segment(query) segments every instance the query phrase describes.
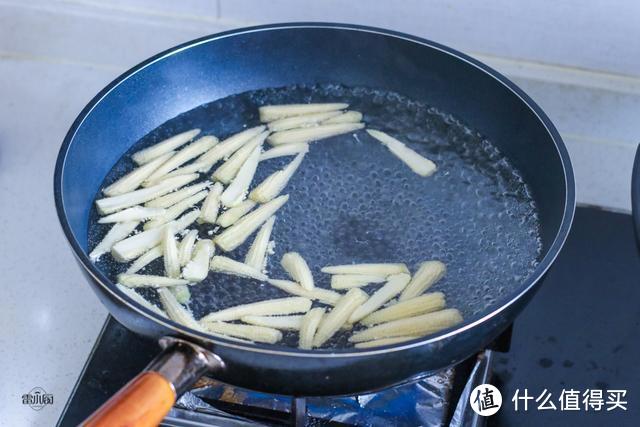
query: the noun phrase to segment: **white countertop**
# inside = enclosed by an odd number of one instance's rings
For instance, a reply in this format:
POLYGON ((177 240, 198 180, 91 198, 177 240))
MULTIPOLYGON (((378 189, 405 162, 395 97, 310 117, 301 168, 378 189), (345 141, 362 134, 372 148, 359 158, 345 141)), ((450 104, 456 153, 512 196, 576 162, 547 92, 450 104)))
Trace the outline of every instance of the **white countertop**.
MULTIPOLYGON (((52 194, 52 179, 55 160, 61 141, 76 115, 95 93, 125 69, 156 52, 186 40, 241 24, 189 17, 121 10, 94 11, 92 4, 79 2, 63 12, 38 0, 26 7, 10 1, 0 3, 0 208, 2 299, 0 306, 0 362, 3 368, 0 384, 0 426, 53 425, 58 418, 107 314, 83 278, 58 224, 52 194), (54 395, 54 405, 35 411, 21 403, 21 396, 37 386, 54 395)), ((628 182, 637 133, 633 128, 640 110, 640 80, 611 78, 606 75, 578 72, 486 56, 489 62, 512 77, 546 109, 567 141, 575 165, 581 201, 625 210, 629 207, 628 182), (573 80, 588 82, 583 86, 573 85, 573 80)))

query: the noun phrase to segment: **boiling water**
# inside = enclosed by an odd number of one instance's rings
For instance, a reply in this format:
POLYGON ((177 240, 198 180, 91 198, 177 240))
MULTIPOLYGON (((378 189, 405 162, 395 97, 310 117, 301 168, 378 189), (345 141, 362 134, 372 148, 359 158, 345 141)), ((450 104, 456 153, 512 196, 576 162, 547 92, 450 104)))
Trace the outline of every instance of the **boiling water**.
MULTIPOLYGON (((134 167, 129 154, 179 132, 196 127, 221 139, 244 128, 258 125, 258 106, 268 104, 319 102, 348 102, 351 109, 361 111, 368 127, 388 132, 437 164, 439 170, 429 178, 420 177, 364 131, 315 142, 283 194, 290 194, 290 201, 278 211, 272 238, 276 242, 275 253, 269 257, 268 273, 271 278, 288 278, 279 263, 284 252, 300 252, 312 269, 317 287, 330 288, 330 276, 319 272, 324 265, 370 262, 405 262, 413 273, 423 260, 440 259, 447 265, 447 275, 430 290, 444 291, 449 306, 459 308, 466 318, 485 311, 521 285, 534 268, 541 253, 536 207, 520 175, 490 142, 449 114, 394 93, 335 85, 322 85, 260 90, 236 95, 203 105, 170 120, 140 140, 113 168, 104 181, 104 187, 134 167)), ((288 295, 270 285, 211 272, 205 281, 190 288, 192 296, 190 306, 196 319, 212 311, 235 305, 288 295)), ((254 184, 291 161, 292 157, 267 160, 260 163, 254 184)), ((127 268, 106 254, 97 265, 112 279, 127 268)), ((97 213, 93 210, 89 231, 90 248, 94 246, 110 227, 97 223, 97 213)), ((163 274, 163 262, 159 258, 140 273, 163 274)), ((242 260, 251 242, 252 238, 227 256, 242 260)), ((332 347, 345 347, 347 334, 340 334, 330 342, 332 347)), ((201 238, 210 238, 213 226, 198 226, 201 238)), ((282 344, 296 346, 297 334, 287 333, 282 344)), ((153 289, 140 292, 151 301, 157 301, 153 289)), ((371 286, 364 289, 370 294, 379 286, 371 286)))

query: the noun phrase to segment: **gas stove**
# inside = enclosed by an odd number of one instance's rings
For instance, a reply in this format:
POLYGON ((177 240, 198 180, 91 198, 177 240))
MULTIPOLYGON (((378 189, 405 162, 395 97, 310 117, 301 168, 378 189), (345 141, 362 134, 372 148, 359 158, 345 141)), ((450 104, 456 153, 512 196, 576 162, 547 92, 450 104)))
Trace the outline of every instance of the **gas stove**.
MULTIPOLYGON (((637 334, 640 318, 637 303, 640 299, 640 288, 636 283, 640 273, 640 257, 637 253, 630 216, 591 208, 578 208, 572 233, 538 294, 512 327, 486 350, 454 367, 432 376, 415 378, 389 389, 348 397, 297 398, 258 393, 204 378, 179 400, 163 422, 167 426, 293 426, 354 425, 506 426, 569 425, 594 426, 606 424, 621 426, 640 425, 640 398, 636 395, 640 381, 640 366, 635 362, 640 350, 637 334), (545 388, 556 397, 565 389, 627 389, 627 411, 541 411, 533 407, 525 412, 521 406, 517 412, 512 397, 526 389, 536 396, 545 388), (494 383, 502 393, 503 405, 496 415, 485 418, 474 413, 468 404, 471 391, 478 384, 494 383)), ((134 334, 108 317, 59 421, 58 426, 77 425, 144 367, 158 352, 157 343, 134 334)))

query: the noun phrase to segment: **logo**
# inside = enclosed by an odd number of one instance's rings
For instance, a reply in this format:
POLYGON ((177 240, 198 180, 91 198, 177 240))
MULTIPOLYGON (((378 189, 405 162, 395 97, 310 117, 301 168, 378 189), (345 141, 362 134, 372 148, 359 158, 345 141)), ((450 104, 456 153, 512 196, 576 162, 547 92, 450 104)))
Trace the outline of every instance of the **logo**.
POLYGON ((38 411, 42 409, 45 405, 53 405, 53 395, 46 392, 43 388, 39 387, 35 387, 28 393, 22 395, 22 404, 30 406, 34 410, 38 411))
POLYGON ((490 416, 495 414, 500 408, 502 404, 502 397, 500 391, 492 385, 488 384, 483 384, 474 388, 469 399, 472 409, 478 414, 482 416, 490 416))

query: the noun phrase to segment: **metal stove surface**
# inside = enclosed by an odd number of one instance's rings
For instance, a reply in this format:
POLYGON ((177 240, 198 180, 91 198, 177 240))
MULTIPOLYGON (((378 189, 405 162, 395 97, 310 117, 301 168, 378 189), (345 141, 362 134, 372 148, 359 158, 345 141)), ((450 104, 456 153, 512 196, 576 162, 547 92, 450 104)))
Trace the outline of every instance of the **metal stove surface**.
MULTIPOLYGON (((235 414, 239 402, 262 403, 257 420, 258 425, 294 424, 296 414, 307 408, 306 425, 476 425, 485 421, 491 426, 564 426, 568 425, 597 426, 603 425, 640 426, 640 365, 634 363, 640 355, 640 341, 636 338, 640 323, 640 287, 636 284, 640 273, 640 257, 635 246, 631 216, 579 207, 569 240, 538 294, 516 322, 510 352, 493 354, 494 382, 503 394, 503 407, 496 415, 487 419, 463 418, 453 417, 456 403, 471 372, 473 361, 457 368, 455 375, 451 372, 378 393, 330 401, 320 399, 292 402, 289 397, 267 396, 218 384, 197 388, 179 401, 163 423, 168 426, 243 426, 256 425, 256 421, 235 414), (515 411, 510 401, 516 390, 525 388, 537 393, 546 388, 557 396, 562 389, 612 388, 628 390, 628 411, 607 412, 515 411), (421 422, 415 415, 425 408, 433 416, 428 423, 421 422)), ((134 335, 112 319, 108 319, 59 421, 58 426, 77 425, 149 362, 158 350, 156 343, 134 335)), ((491 362, 487 360, 480 380, 486 383, 491 372, 491 362)))

